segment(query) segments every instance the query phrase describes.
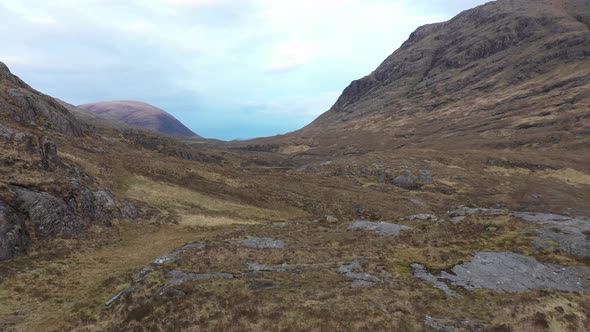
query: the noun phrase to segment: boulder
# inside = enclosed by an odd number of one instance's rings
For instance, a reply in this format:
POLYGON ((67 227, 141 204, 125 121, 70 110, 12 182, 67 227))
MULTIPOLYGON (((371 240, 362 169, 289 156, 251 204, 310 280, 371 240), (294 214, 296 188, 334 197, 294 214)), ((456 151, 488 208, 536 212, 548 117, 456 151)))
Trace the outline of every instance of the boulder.
POLYGON ((11 259, 17 256, 26 254, 31 245, 31 241, 23 218, 12 208, 0 200, 0 261, 3 260, 11 259))

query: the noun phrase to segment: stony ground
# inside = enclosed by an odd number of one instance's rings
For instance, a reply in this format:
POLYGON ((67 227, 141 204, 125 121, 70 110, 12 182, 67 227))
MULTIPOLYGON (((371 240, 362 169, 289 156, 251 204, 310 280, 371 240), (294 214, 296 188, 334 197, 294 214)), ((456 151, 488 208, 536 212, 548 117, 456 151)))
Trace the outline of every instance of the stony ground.
POLYGON ((525 214, 499 209, 474 209, 458 208, 443 216, 412 216, 391 222, 354 222, 329 220, 280 222, 258 225, 224 226, 205 236, 204 229, 190 229, 177 240, 186 239, 186 243, 157 257, 149 258, 144 266, 127 269, 127 285, 120 276, 110 289, 103 288, 101 301, 112 303, 97 311, 97 316, 76 320, 76 315, 66 324, 67 328, 116 331, 131 330, 364 330, 513 331, 524 330, 581 331, 590 327, 590 266, 586 257, 567 254, 556 242, 551 249, 539 245, 545 221, 549 219, 571 228, 571 222, 582 218, 542 214, 525 214), (464 214, 461 221, 451 221, 457 214, 464 214))

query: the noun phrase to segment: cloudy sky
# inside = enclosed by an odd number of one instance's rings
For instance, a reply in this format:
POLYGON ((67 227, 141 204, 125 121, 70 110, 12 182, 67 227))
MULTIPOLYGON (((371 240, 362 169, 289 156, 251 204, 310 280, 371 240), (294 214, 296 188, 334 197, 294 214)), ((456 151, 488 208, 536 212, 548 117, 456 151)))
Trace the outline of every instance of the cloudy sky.
POLYGON ((53 0, 0 0, 0 37, 2 41, 0 60, 8 65, 12 71, 38 90, 76 105, 91 102, 117 100, 141 100, 165 109, 202 136, 229 140, 273 135, 295 130, 309 123, 333 104, 340 93, 350 82, 371 72, 420 25, 447 20, 461 11, 486 2, 481 0, 53 0))

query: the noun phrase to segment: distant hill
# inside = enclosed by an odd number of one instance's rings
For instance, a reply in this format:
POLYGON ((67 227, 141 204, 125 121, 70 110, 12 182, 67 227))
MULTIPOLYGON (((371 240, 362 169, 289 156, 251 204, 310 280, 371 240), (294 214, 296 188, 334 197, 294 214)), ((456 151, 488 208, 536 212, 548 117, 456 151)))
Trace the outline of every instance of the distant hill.
POLYGON ((144 128, 164 134, 183 137, 200 137, 171 115, 163 110, 151 105, 137 101, 112 101, 110 102, 103 102, 91 103, 78 106, 80 108, 91 112, 107 119, 119 121, 130 125, 144 128))

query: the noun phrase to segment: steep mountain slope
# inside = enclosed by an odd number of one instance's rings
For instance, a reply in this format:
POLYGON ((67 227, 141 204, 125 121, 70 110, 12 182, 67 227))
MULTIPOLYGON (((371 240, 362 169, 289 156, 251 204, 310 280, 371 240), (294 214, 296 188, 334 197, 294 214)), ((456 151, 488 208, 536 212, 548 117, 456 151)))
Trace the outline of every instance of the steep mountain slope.
POLYGON ((17 77, 12 74, 6 65, 0 62, 0 116, 8 118, 30 128, 37 128, 52 129, 69 136, 83 136, 86 129, 84 125, 78 121, 56 100, 33 89, 17 77))
POLYGON ((174 136, 191 137, 199 137, 174 117, 168 113, 154 106, 138 101, 112 101, 110 102, 102 102, 80 105, 77 107, 86 110, 105 118, 122 122, 131 125, 148 129, 157 132, 174 136))
POLYGON ((348 86, 330 110, 304 129, 275 140, 284 144, 304 144, 334 149, 344 146, 352 146, 360 150, 408 147, 441 148, 499 147, 528 148, 543 147, 588 148, 590 141, 590 0, 499 0, 465 11, 447 22, 427 25, 417 29, 401 47, 390 56, 371 74, 353 82, 348 86))

